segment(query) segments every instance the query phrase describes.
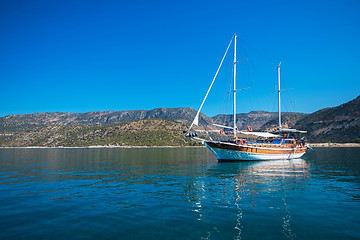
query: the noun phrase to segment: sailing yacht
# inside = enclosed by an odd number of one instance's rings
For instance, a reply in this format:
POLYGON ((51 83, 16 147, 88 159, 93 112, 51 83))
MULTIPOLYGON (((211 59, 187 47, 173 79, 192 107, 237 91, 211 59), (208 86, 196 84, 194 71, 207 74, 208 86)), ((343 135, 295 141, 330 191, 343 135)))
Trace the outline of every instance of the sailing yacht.
POLYGON ((236 94, 239 89, 236 89, 236 66, 237 62, 236 55, 236 44, 237 36, 235 33, 228 46, 215 75, 198 111, 190 127, 186 132, 185 136, 193 138, 195 141, 199 141, 213 152, 219 161, 236 161, 267 160, 288 159, 299 158, 305 154, 307 149, 307 144, 305 139, 302 135, 307 132, 294 129, 288 129, 282 128, 281 121, 281 99, 280 76, 280 63, 277 67, 278 77, 278 85, 277 89, 278 95, 278 113, 279 123, 277 131, 267 132, 253 132, 251 127, 248 127, 247 131, 239 131, 236 125, 236 94), (197 133, 192 128, 199 125, 199 114, 211 89, 233 40, 234 40, 233 80, 233 91, 231 92, 233 95, 233 126, 225 126, 214 124, 215 127, 219 127, 222 128, 219 133, 224 134, 224 129, 231 129, 232 136, 228 136, 228 140, 224 140, 216 141, 210 138, 210 140, 199 138, 197 133))

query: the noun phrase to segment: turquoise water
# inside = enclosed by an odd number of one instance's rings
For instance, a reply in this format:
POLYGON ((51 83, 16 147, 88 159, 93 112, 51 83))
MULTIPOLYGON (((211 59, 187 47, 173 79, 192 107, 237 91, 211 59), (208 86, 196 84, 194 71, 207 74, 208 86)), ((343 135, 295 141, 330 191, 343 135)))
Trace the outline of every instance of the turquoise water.
POLYGON ((0 149, 0 239, 360 239, 360 148, 339 148, 315 149, 308 152, 302 159, 281 161, 218 163, 213 154, 204 148, 177 149, 0 149))

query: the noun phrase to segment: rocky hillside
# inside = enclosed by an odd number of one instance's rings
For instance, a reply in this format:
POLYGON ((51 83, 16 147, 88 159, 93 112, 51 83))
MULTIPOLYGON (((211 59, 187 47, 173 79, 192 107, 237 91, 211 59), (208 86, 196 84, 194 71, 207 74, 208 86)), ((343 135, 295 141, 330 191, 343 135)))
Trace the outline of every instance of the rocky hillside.
POLYGON ((360 142, 360 96, 355 99, 347 103, 341 105, 337 107, 322 109, 299 120, 295 125, 296 128, 308 131, 308 139, 312 142, 360 142))
POLYGON ((182 132, 187 126, 171 120, 157 119, 151 119, 149 120, 143 120, 121 123, 105 126, 89 126, 79 123, 65 126, 61 125, 53 125, 44 127, 40 127, 34 130, 17 133, 11 136, 7 136, 0 139, 0 147, 17 147, 40 146, 55 147, 62 146, 66 147, 83 146, 107 145, 126 146, 188 146, 194 144, 189 138, 185 138, 182 132))
MULTIPOLYGON (((248 126, 252 127, 254 131, 263 131, 272 130, 278 127, 278 112, 254 111, 248 112, 250 113, 245 113, 237 114, 237 125, 239 130, 246 130, 248 126)), ((298 120, 303 118, 308 114, 300 113, 292 113, 286 112, 282 114, 282 126, 285 128, 293 128, 298 120)), ((218 124, 222 125, 231 126, 233 125, 233 115, 218 115, 213 117, 213 121, 218 124)))
MULTIPOLYGON (((237 126, 239 130, 243 130, 247 129, 248 126, 252 126, 253 130, 258 130, 267 122, 272 119, 276 117, 276 113, 271 112, 259 111, 253 111, 249 113, 245 113, 237 114, 236 116, 237 122, 237 126)), ((222 115, 217 115, 213 117, 214 122, 221 125, 232 126, 233 126, 233 116, 231 115, 224 115, 220 114, 222 115)))
MULTIPOLYGON (((118 123, 148 119, 166 119, 173 120, 186 125, 190 125, 192 122, 196 114, 196 110, 189 108, 159 108, 151 110, 112 111, 103 111, 83 113, 64 113, 60 112, 50 113, 37 113, 18 115, 10 115, 0 118, 0 134, 11 134, 26 131, 33 130, 39 127, 52 126, 50 125, 63 126, 67 126, 77 124, 83 124, 87 126, 104 126, 118 123)), ((270 121, 277 122, 277 113, 261 111, 251 111, 253 112, 237 114, 237 125, 239 129, 245 130, 249 125, 255 130, 261 129, 263 125, 270 121)), ((199 125, 198 129, 214 129, 213 123, 231 126, 233 121, 233 115, 218 115, 212 118, 200 113, 199 125)), ((283 122, 286 123, 286 118, 283 122)))
MULTIPOLYGON (((172 120, 181 125, 180 134, 185 127, 190 125, 197 111, 191 108, 159 108, 151 110, 113 111, 106 111, 83 113, 39 113, 19 115, 11 115, 0 118, 0 140, 4 146, 27 146, 36 144, 40 146, 61 146, 68 146, 100 144, 110 144, 114 143, 136 145, 150 144, 159 145, 157 144, 172 145, 171 141, 167 143, 160 143, 155 132, 159 131, 160 135, 165 133, 161 132, 161 128, 152 130, 151 134, 145 129, 148 135, 144 135, 150 142, 145 143, 140 137, 141 128, 137 128, 139 132, 130 136, 138 136, 137 141, 130 137, 126 140, 123 136, 128 136, 126 132, 111 130, 110 132, 122 135, 118 137, 112 134, 110 139, 108 133, 97 139, 92 131, 104 131, 100 129, 109 129, 130 124, 140 124, 142 120, 158 119, 155 122, 147 122, 155 124, 161 119, 172 120), (89 131, 84 139, 80 137, 83 131, 89 131), (11 137, 7 135, 16 134, 11 137), (75 137, 76 133, 80 135, 75 137)), ((337 107, 323 109, 312 114, 292 113, 282 113, 283 128, 295 128, 308 131, 308 138, 310 142, 360 142, 360 96, 353 100, 337 107)), ((249 113, 237 114, 237 125, 240 130, 245 130, 249 125, 255 130, 265 131, 277 128, 278 121, 276 112, 253 111, 249 113)), ((212 118, 201 113, 199 121, 200 125, 196 130, 218 130, 212 123, 232 126, 232 115, 218 115, 212 118)), ((183 144, 181 139, 177 144, 183 144)))
MULTIPOLYGON (((51 113, 46 112, 44 113, 37 113, 18 115, 10 115, 0 118, 0 134, 10 134, 25 131, 32 130, 39 127, 54 125, 63 126, 67 126, 75 124, 83 124, 89 126, 104 126, 124 122, 158 118, 165 119, 170 119, 185 124, 189 125, 197 112, 191 108, 158 108, 151 110, 141 110, 119 111, 103 111, 83 113, 63 113, 59 112, 51 113)), ((211 126, 212 119, 202 114, 200 115, 200 124, 207 126, 207 125, 211 126)))
MULTIPOLYGON (((307 116, 309 114, 299 113, 291 113, 285 112, 287 113, 283 113, 281 117, 282 123, 282 127, 285 128, 296 128, 295 126, 297 122, 307 116)), ((260 131, 270 131, 276 129, 278 129, 278 113, 276 113, 276 117, 275 117, 268 121, 263 125, 261 126, 260 131)))

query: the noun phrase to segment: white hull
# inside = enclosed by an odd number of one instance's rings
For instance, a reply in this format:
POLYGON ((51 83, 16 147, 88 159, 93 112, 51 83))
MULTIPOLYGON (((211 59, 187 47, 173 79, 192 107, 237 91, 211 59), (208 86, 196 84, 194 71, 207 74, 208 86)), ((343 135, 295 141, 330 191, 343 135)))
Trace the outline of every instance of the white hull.
POLYGON ((294 159, 302 157, 305 153, 296 153, 296 150, 294 153, 288 154, 262 154, 246 152, 239 151, 227 149, 214 148, 209 146, 205 141, 204 145, 208 147, 216 156, 219 161, 223 160, 224 161, 249 161, 270 160, 290 159, 294 159))

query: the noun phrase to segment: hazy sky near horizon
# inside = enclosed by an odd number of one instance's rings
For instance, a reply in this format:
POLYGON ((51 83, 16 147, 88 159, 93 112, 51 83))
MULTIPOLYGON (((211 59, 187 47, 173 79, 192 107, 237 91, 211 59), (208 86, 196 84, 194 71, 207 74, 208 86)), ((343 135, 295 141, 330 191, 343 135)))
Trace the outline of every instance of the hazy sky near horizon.
MULTIPOLYGON (((228 44, 234 33, 238 35, 238 59, 250 59, 238 64, 238 88, 251 88, 238 94, 238 112, 248 112, 252 110, 277 111, 276 94, 272 93, 277 80, 276 65, 281 61, 282 87, 291 89, 283 93, 283 110, 310 113, 326 107, 337 106, 360 96, 360 0, 333 1, 301 0, 208 1, 66 1, 38 0, 30 1, 4 0, 0 2, 0 90, 0 116, 39 112, 85 112, 89 111, 151 109, 159 107, 190 107, 198 109, 215 73, 228 44)), ((210 116, 223 113, 225 92, 222 82, 228 82, 231 77, 231 68, 226 67, 232 62, 232 48, 202 112, 210 116)))

